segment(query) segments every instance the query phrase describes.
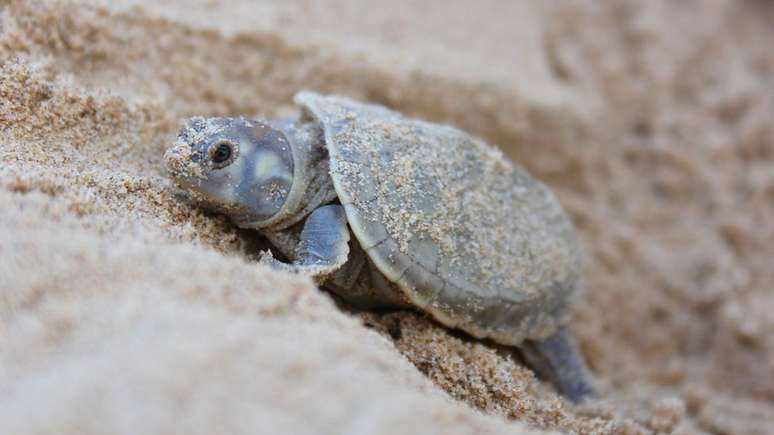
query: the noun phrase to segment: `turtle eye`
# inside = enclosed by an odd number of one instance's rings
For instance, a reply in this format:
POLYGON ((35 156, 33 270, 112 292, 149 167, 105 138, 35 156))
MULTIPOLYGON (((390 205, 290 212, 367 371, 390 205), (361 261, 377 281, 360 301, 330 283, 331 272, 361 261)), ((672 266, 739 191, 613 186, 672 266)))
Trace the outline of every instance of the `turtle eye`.
POLYGON ((210 158, 212 162, 214 167, 219 168, 227 166, 232 160, 234 155, 234 146, 231 142, 223 141, 216 144, 210 148, 210 158))

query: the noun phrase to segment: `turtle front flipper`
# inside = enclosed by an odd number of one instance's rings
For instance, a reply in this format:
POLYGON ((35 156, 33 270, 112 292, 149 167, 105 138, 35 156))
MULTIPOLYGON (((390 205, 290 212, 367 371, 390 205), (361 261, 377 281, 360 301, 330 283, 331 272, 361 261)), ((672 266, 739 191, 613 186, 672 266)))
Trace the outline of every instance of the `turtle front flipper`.
POLYGON ((522 353, 530 366, 540 378, 553 383, 561 394, 573 402, 577 403, 597 397, 590 373, 572 338, 565 328, 561 328, 556 333, 541 341, 525 341, 520 347, 522 353))
POLYGON ((294 264, 289 264, 278 261, 268 252, 263 255, 260 262, 283 271, 310 276, 316 283, 320 284, 332 273, 342 267, 349 257, 349 234, 345 212, 341 205, 334 204, 320 207, 311 213, 305 222, 296 251, 294 264))

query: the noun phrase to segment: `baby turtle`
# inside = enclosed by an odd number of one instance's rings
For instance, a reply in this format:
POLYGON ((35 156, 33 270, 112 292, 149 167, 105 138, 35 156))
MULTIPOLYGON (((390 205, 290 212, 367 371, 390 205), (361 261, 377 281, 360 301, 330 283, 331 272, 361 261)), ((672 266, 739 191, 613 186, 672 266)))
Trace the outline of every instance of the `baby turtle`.
POLYGON ((281 269, 306 274, 347 301, 359 307, 414 307, 428 313, 441 324, 518 348, 539 376, 552 382, 564 396, 576 402, 595 395, 589 373, 566 328, 572 299, 581 286, 574 228, 550 189, 507 160, 499 151, 457 129, 409 118, 381 106, 361 103, 342 97, 302 92, 294 97, 302 112, 297 119, 193 118, 181 129, 175 144, 164 156, 170 176, 197 203, 224 212, 240 227, 259 230, 291 264, 280 262, 265 252, 260 261, 281 269))

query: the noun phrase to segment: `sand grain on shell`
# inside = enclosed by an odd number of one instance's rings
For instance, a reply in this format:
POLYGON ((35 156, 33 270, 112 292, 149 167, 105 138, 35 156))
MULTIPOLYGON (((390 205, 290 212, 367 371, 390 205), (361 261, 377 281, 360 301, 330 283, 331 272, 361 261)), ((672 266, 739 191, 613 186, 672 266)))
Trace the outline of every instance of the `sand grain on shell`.
POLYGON ((448 326, 458 327, 478 337, 489 337, 505 344, 520 344, 525 338, 544 339, 569 319, 567 311, 552 308, 567 306, 580 288, 577 249, 571 224, 553 195, 546 187, 510 162, 498 151, 458 129, 408 118, 379 106, 367 105, 344 98, 303 93, 296 100, 306 105, 324 127, 331 161, 331 175, 351 219, 350 225, 387 277, 397 284, 413 302, 448 326))

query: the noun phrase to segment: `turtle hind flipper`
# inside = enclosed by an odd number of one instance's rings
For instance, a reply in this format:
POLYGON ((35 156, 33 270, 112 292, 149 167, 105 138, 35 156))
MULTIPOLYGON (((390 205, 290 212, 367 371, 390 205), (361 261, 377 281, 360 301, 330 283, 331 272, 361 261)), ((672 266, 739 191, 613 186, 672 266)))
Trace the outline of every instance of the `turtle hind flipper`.
POLYGON ((520 347, 522 353, 527 362, 539 378, 551 382, 563 396, 575 403, 581 402, 598 397, 589 371, 572 338, 564 327, 543 341, 525 341, 520 347))

